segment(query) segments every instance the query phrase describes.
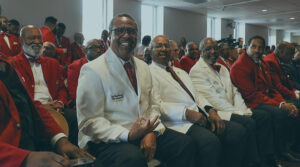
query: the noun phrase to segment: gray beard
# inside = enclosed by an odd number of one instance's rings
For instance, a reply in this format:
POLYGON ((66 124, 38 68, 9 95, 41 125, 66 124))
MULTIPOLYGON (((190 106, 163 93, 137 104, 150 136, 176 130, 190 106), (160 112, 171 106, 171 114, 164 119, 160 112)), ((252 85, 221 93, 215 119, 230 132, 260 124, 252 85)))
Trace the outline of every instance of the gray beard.
POLYGON ((29 45, 23 44, 22 48, 24 52, 25 53, 29 56, 35 58, 35 59, 39 58, 42 53, 42 49, 43 51, 42 46, 39 52, 37 54, 29 45))

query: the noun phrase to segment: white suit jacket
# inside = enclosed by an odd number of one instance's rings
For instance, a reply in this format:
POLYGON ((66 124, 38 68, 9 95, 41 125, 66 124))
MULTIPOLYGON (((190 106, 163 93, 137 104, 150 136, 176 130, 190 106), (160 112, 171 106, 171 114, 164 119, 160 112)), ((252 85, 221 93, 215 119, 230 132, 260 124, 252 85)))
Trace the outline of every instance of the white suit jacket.
POLYGON ((172 76, 170 72, 168 72, 157 64, 154 61, 150 66, 150 71, 152 75, 153 81, 154 89, 158 89, 154 92, 159 92, 160 97, 161 115, 161 119, 165 126, 171 129, 178 131, 182 133, 186 133, 192 124, 187 120, 185 116, 186 109, 190 109, 198 112, 198 106, 205 112, 204 105, 210 105, 205 99, 199 98, 194 94, 194 90, 191 79, 188 74, 184 71, 176 67, 172 67, 175 72, 192 94, 196 102, 192 99, 189 95, 172 76))
POLYGON ((194 85, 199 94, 206 98, 211 105, 217 110, 220 117, 225 120, 230 120, 232 113, 243 115, 251 115, 252 113, 250 109, 246 106, 243 99, 235 86, 232 84, 228 70, 222 65, 218 63, 215 64, 221 66, 219 73, 215 72, 201 57, 200 60, 194 65, 189 74, 194 85))
MULTIPOLYGON (((136 93, 123 66, 122 62, 113 51, 109 48, 106 53, 94 60, 84 65, 81 69, 78 83, 77 94, 77 99, 76 103, 77 107, 77 114, 79 129, 79 134, 78 138, 80 147, 85 147, 88 141, 92 141, 95 143, 104 142, 109 143, 114 142, 127 141, 130 128, 140 115, 144 115, 152 120, 157 114, 160 114, 159 106, 155 96, 158 93, 152 92, 152 78, 147 64, 136 58, 132 58, 134 64, 137 81, 138 95, 136 93)), ((154 131, 158 131, 162 134, 165 130, 164 125, 160 124, 154 131)))

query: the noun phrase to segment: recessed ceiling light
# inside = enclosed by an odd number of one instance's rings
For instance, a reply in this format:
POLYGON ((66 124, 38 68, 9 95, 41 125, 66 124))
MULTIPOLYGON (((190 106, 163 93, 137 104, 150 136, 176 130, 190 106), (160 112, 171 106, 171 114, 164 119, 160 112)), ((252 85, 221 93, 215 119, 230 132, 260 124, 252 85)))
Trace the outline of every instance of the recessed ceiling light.
POLYGON ((296 18, 292 17, 288 19, 294 20, 296 18))
POLYGON ((262 12, 267 12, 268 10, 267 9, 263 9, 262 12))

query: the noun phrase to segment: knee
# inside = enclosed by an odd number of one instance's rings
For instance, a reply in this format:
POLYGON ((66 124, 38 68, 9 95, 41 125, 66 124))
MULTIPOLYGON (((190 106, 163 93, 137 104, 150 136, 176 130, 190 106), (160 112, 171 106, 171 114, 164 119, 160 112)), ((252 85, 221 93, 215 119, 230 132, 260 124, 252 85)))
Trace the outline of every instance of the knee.
POLYGON ((200 150, 204 152, 215 153, 219 153, 221 150, 221 143, 218 137, 215 135, 211 133, 212 134, 205 135, 205 140, 204 138, 205 143, 203 148, 200 150))
POLYGON ((229 141, 227 141, 233 144, 245 143, 247 136, 247 131, 245 127, 240 124, 236 123, 232 123, 232 126, 230 130, 229 129, 230 133, 228 135, 229 137, 229 141))
POLYGON ((118 164, 122 166, 129 167, 135 166, 139 166, 144 167, 142 166, 147 166, 147 161, 145 157, 141 151, 139 150, 127 150, 129 151, 125 154, 121 156, 123 157, 119 157, 119 162, 118 164))
POLYGON ((186 135, 183 135, 185 136, 181 138, 182 144, 180 146, 176 146, 181 149, 177 149, 182 151, 177 152, 182 155, 190 154, 194 154, 195 152, 196 144, 194 140, 190 137, 186 135))

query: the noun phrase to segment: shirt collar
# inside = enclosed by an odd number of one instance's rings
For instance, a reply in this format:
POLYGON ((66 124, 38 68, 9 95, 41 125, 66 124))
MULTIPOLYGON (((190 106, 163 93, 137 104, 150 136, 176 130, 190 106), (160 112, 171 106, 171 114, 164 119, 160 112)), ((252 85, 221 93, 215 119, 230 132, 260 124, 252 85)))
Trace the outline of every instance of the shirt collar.
POLYGON ((34 57, 30 56, 26 53, 24 53, 24 54, 27 59, 40 59, 40 55, 39 57, 34 57))
POLYGON ((152 61, 153 64, 163 69, 166 69, 167 67, 167 66, 160 64, 154 61, 152 61))

